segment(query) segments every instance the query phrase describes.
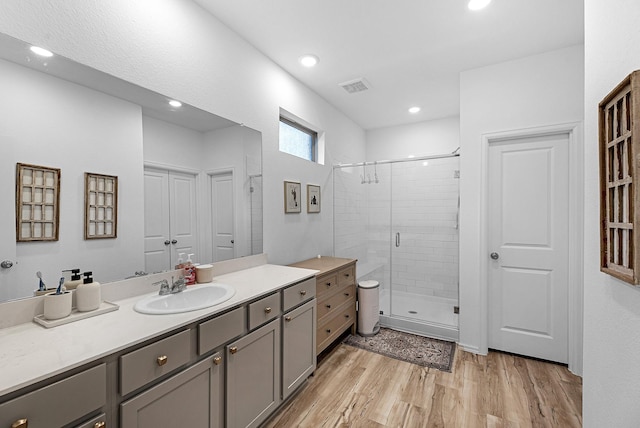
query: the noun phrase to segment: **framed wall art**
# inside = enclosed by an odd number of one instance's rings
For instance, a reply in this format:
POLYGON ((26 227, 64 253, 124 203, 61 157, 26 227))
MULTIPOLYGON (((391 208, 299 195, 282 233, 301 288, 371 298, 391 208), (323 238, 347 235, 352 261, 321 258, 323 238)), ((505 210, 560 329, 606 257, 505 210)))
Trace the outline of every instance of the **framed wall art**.
POLYGON ((21 163, 17 163, 16 170, 16 242, 57 241, 59 236, 59 208, 60 180, 61 174, 60 169, 21 163))
POLYGON ((321 209, 321 190, 320 186, 308 184, 307 187, 307 213, 319 213, 321 209))
POLYGON ((284 209, 285 213, 301 213, 301 184, 298 182, 284 181, 284 209))
POLYGON ((94 239, 117 238, 117 211, 118 189, 118 177, 108 175, 89 173, 85 173, 85 208, 84 235, 85 239, 94 239))

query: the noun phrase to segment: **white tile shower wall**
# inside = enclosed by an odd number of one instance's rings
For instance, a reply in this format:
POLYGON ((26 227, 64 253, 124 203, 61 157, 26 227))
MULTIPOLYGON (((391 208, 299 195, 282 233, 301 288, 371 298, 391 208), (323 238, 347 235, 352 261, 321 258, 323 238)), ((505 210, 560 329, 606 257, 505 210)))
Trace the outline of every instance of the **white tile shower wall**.
POLYGON ((334 255, 338 257, 356 258, 360 261, 365 260, 367 248, 366 241, 366 227, 365 222, 368 205, 365 197, 365 185, 361 185, 361 178, 356 168, 336 168, 334 172, 334 255))
POLYGON ((454 171, 459 171, 459 158, 447 159, 429 160, 426 164, 422 161, 409 162, 394 164, 392 170, 393 190, 393 210, 392 214, 393 234, 400 233, 400 247, 393 247, 393 265, 391 281, 395 290, 422 295, 429 295, 458 299, 458 230, 457 226, 458 206, 458 180, 454 171))

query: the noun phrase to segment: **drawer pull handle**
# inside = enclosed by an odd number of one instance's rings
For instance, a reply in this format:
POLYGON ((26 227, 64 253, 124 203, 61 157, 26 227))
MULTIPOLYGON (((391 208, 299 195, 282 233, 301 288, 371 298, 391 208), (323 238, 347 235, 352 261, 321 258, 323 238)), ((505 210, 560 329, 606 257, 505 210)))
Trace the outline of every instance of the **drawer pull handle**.
POLYGON ((236 354, 238 352, 238 348, 234 346, 229 348, 229 352, 232 354, 236 354))
POLYGON ((326 329, 326 333, 331 333, 331 329, 326 329))
POLYGON ((330 303, 329 305, 328 303, 326 306, 327 309, 330 309, 331 307, 330 303))
POLYGON ((267 315, 268 314, 272 312, 272 308, 270 307, 266 307, 264 311, 267 315))
POLYGON ((307 293, 307 291, 305 290, 301 290, 300 293, 300 295, 305 296, 307 293))
POLYGON ((351 275, 349 273, 345 273, 344 275, 345 277, 349 277, 351 275))
POLYGON ((168 360, 168 357, 165 355, 157 357, 157 364, 158 366, 162 366, 166 364, 168 360))
POLYGON ((222 361, 222 357, 221 356, 217 356, 213 358, 213 361, 214 365, 220 365, 222 361))
POLYGON ((105 428, 106 426, 106 422, 102 421, 98 422, 97 421, 94 425, 94 428, 105 428))
POLYGON ((349 297, 351 295, 348 293, 344 293, 345 296, 349 297))
POLYGON ((288 322, 292 320, 292 317, 290 316, 286 316, 285 318, 286 319, 284 320, 288 322))
POLYGON ((349 314, 345 314, 345 318, 349 318, 351 316, 349 314))
POLYGON ((25 417, 25 419, 20 419, 14 422, 11 426, 11 428, 27 428, 28 426, 28 421, 25 417))

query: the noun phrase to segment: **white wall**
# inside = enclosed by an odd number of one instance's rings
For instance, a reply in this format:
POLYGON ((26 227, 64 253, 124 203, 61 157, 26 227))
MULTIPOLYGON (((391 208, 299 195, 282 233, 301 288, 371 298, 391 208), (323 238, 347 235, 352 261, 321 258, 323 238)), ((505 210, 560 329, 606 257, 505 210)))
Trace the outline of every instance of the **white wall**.
POLYGON ((0 290, 0 300, 28 296, 36 287, 35 271, 41 271, 49 287, 56 285, 63 269, 79 268, 83 271, 93 271, 97 281, 110 281, 129 276, 144 266, 142 233, 143 223, 142 141, 141 108, 133 104, 6 61, 0 61, 0 88, 3 98, 0 108, 0 146, 3 150, 0 182, 11 184, 12 190, 5 192, 0 215, 3 240, 0 244, 3 259, 13 251, 18 261, 10 275, 3 275, 0 290), (15 222, 14 187, 16 162, 28 163, 61 169, 59 241, 53 242, 37 242, 15 243, 15 222), (119 178, 117 239, 84 240, 84 172, 115 175, 119 178), (11 278, 11 283, 3 283, 11 278))
POLYGON ((481 142, 482 134, 583 121, 583 48, 581 45, 473 70, 461 72, 461 108, 460 117, 461 157, 460 168, 461 172, 460 187, 461 204, 460 225, 460 343, 468 349, 483 353, 487 351, 486 332, 486 316, 480 290, 481 263, 487 261, 487 249, 480 247, 482 226, 481 222, 482 164, 481 142))
POLYGON ((330 254, 332 250, 332 218, 331 165, 338 162, 352 162, 364 157, 364 131, 316 94, 294 79, 196 4, 185 0, 141 1, 117 0, 106 2, 87 2, 83 0, 71 0, 63 2, 44 2, 37 0, 8 0, 0 3, 0 31, 22 40, 49 48, 55 52, 81 63, 227 118, 262 132, 263 137, 264 187, 264 248, 271 262, 286 263, 314 256, 319 253, 330 254), (325 132, 325 166, 311 164, 278 152, 278 120, 280 107, 313 124, 325 132), (293 180, 322 186, 322 212, 318 214, 283 215, 283 180, 293 180))
POLYGON ((640 353, 640 291, 599 271, 599 218, 598 103, 623 79, 631 72, 640 68, 640 32, 637 27, 640 20, 640 3, 632 0, 611 0, 607 1, 585 0, 585 184, 584 279, 584 344, 583 419, 584 427, 637 427, 640 420, 640 388, 637 383, 640 378, 640 367, 637 357, 640 353))
POLYGON ((431 155, 451 153, 460 145, 460 121, 458 115, 446 118, 393 127, 380 128, 366 131, 366 160, 370 161, 402 159, 412 155, 416 157, 431 155))

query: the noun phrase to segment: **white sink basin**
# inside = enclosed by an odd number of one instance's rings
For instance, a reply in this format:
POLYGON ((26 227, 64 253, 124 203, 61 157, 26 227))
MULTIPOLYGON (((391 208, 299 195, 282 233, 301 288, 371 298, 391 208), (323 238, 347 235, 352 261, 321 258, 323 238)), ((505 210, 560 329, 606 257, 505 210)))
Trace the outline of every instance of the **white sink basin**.
POLYGON ((226 284, 216 283, 193 286, 188 286, 186 290, 178 293, 165 295, 156 295, 148 296, 138 301, 134 306, 135 311, 146 314, 171 314, 187 312, 202 309, 222 303, 233 297, 236 291, 235 288, 226 284))

